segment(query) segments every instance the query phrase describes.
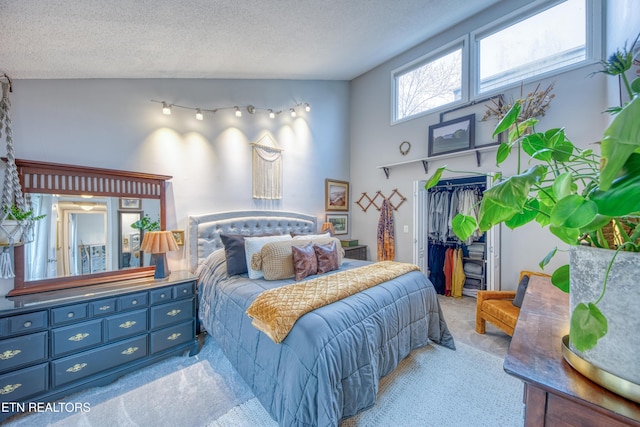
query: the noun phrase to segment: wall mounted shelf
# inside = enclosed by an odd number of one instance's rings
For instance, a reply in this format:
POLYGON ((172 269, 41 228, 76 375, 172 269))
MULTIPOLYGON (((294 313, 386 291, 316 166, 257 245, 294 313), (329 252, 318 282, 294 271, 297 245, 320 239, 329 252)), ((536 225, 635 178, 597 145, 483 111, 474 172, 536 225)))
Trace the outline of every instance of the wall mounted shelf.
POLYGON ((391 169, 393 168, 416 163, 422 163, 425 173, 428 173, 428 168, 429 162, 443 159, 474 155, 476 156, 476 163, 479 168, 481 165, 481 153, 491 151, 497 150, 499 146, 497 143, 489 146, 476 148, 471 150, 446 154, 424 158, 405 161, 391 164, 381 165, 376 168, 383 170, 387 179, 389 179, 391 169))

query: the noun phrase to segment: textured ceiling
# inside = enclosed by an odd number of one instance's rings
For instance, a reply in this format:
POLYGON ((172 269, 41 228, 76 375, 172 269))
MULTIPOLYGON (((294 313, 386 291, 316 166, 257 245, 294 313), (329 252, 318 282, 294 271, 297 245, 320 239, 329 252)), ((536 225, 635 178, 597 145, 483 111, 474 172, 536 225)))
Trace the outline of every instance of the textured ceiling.
POLYGON ((279 79, 327 79, 350 80, 437 33, 500 1, 497 0, 146 0, 0 0, 0 70, 15 79, 99 78, 256 78, 279 79))

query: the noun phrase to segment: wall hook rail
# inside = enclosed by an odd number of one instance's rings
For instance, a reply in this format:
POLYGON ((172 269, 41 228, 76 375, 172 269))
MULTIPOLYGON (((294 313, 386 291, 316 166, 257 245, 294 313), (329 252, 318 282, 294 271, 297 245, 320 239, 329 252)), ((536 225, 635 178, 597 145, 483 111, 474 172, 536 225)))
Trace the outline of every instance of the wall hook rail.
POLYGON ((365 192, 363 192, 360 198, 355 202, 365 213, 372 206, 380 212, 383 201, 387 200, 394 211, 397 211, 400 206, 407 200, 397 189, 394 189, 387 198, 380 190, 376 191, 375 196, 371 197, 365 192))

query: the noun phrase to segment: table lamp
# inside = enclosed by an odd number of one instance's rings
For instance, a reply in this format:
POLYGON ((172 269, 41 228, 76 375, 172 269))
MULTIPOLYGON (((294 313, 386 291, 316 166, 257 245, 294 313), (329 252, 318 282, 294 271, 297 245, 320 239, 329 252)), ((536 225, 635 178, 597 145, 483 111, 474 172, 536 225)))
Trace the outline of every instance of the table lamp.
POLYGON ((321 229, 321 233, 330 232, 330 235, 333 236, 335 235, 335 230, 333 224, 330 222, 324 222, 321 229))
POLYGON ((171 232, 169 231, 150 231, 145 233, 141 246, 141 250, 155 255, 155 268, 154 279, 162 279, 167 277, 170 273, 167 262, 166 252, 178 250, 178 246, 171 232))

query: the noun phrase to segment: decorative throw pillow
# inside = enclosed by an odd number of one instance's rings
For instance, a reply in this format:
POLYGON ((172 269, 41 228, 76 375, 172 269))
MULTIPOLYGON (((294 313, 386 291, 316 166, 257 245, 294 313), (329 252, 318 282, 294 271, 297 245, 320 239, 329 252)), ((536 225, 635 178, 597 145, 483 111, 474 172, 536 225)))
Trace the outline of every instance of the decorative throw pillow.
POLYGON ((317 273, 320 274, 324 273, 338 269, 340 265, 338 255, 337 246, 335 240, 333 240, 329 243, 325 244, 320 244, 314 243, 314 250, 316 254, 317 259, 318 269, 317 273))
POLYGON ((288 234, 284 235, 255 237, 245 237, 245 258, 247 261, 247 270, 249 278, 254 279, 258 279, 264 277, 262 271, 254 269, 251 266, 252 258, 254 254, 260 252, 264 245, 271 242, 284 241, 291 241, 292 237, 288 234))
POLYGON ((293 265, 292 250, 292 246, 295 242, 291 240, 285 241, 271 242, 264 245, 261 250, 253 255, 251 261, 251 268, 255 270, 261 270, 265 280, 280 280, 294 277, 295 273, 293 265))
POLYGON ((247 273, 247 261, 245 253, 245 236, 241 235, 228 235, 222 234, 220 237, 224 246, 227 265, 227 272, 228 276, 237 275, 247 273))
POLYGON ((318 264, 314 244, 311 242, 303 246, 292 246, 292 252, 293 264, 295 272, 295 280, 298 281, 303 279, 309 276, 317 274, 317 270, 318 264))
POLYGON ((522 304, 523 300, 529 281, 529 277, 528 275, 524 275, 521 280, 518 286, 516 293, 516 295, 512 303, 515 306, 520 308, 522 304))

